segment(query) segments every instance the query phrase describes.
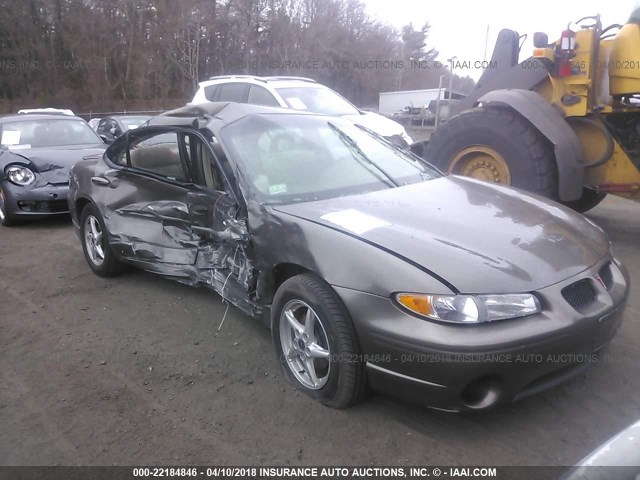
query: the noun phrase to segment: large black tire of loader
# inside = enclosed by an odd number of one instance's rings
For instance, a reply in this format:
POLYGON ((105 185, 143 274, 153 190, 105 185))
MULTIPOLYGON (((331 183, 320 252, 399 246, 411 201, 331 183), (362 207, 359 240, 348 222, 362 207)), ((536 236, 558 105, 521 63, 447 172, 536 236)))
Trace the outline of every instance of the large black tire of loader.
POLYGON ((423 157, 444 172, 456 173, 450 171, 450 161, 462 150, 476 145, 490 148, 499 153, 508 165, 511 177, 511 185, 557 201, 558 195, 558 179, 557 168, 551 146, 538 130, 517 113, 509 108, 491 107, 478 107, 453 117, 436 131, 425 149, 423 157))

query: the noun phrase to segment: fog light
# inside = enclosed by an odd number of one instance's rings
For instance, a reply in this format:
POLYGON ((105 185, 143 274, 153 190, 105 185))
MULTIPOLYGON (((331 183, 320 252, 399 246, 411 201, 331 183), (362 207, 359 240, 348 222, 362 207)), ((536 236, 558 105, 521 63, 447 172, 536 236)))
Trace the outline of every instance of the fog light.
POLYGON ((502 387, 499 378, 489 376, 479 378, 469 383, 463 390, 460 395, 460 399, 465 406, 471 409, 485 409, 497 403, 501 397, 502 391, 502 387))

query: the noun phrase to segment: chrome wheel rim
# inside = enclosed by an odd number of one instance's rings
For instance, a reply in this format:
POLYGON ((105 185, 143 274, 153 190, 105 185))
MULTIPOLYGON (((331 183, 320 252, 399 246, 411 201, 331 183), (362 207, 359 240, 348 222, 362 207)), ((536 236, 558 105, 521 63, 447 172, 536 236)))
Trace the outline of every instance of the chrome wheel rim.
POLYGON ((84 225, 84 237, 86 250, 91 262, 98 267, 102 265, 104 261, 103 233, 99 222, 95 216, 89 215, 86 219, 84 225))
POLYGON ((310 306, 301 300, 292 300, 287 303, 281 313, 279 326, 281 347, 287 367, 298 381, 305 387, 311 390, 318 390, 324 387, 328 381, 331 368, 331 353, 327 334, 318 316, 310 306))

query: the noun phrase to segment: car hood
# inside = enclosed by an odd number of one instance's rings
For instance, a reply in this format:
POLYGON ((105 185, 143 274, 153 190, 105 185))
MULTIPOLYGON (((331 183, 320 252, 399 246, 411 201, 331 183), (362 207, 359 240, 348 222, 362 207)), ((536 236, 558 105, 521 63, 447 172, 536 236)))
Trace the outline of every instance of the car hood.
POLYGON ((404 127, 400 124, 388 118, 376 113, 370 112, 364 112, 360 114, 343 115, 342 117, 348 119, 356 124, 367 128, 375 132, 384 137, 391 137, 397 135, 402 136, 405 131, 404 127))
MULTIPOLYGON (((537 290, 566 279, 588 268, 608 254, 609 243, 605 233, 581 215, 553 202, 518 190, 464 178, 450 176, 412 185, 354 196, 275 207, 277 211, 320 224, 362 240, 383 250, 390 251, 439 275, 461 293, 513 293, 537 290)), ((339 248, 337 243, 326 248, 339 248)))
POLYGON ((559 480, 616 480, 624 478, 637 478, 640 473, 640 420, 605 442, 562 476, 559 480), (609 467, 607 469, 597 467, 609 467))
POLYGON ((72 166, 87 156, 101 155, 105 150, 106 146, 100 144, 98 145, 88 145, 66 146, 41 148, 23 149, 5 151, 1 158, 4 167, 10 163, 20 163, 25 164, 35 172, 40 174, 40 183, 49 184, 67 184, 69 180, 69 172, 72 166))

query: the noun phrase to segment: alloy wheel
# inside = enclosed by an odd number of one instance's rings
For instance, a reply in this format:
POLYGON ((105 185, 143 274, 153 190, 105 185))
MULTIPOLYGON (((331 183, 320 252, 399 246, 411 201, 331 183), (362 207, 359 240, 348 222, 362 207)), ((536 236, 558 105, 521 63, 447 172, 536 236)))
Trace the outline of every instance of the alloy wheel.
POLYGON ((87 253, 91 261, 96 267, 100 267, 103 263, 105 259, 103 241, 103 232, 100 223, 96 217, 92 215, 88 215, 84 224, 84 240, 87 253))
POLYGON ((305 387, 312 390, 318 390, 324 387, 328 381, 331 368, 331 352, 328 337, 319 317, 309 305, 300 300, 291 300, 286 304, 281 313, 279 326, 281 347, 287 365, 294 377, 305 387))

